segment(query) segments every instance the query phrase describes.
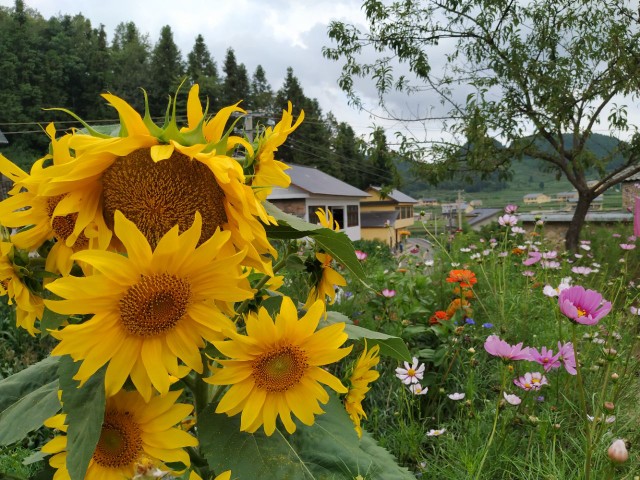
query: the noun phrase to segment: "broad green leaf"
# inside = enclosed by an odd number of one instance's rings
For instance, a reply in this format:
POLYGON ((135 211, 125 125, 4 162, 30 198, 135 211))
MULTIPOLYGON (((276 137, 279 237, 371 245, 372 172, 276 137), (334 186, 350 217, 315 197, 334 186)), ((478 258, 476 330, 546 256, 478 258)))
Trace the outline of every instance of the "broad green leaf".
POLYGON ((3 411, 29 393, 51 382, 51 378, 56 378, 60 357, 48 357, 43 360, 19 372, 4 379, 0 380, 0 411, 3 411))
POLYGON ((217 472, 231 469, 233 476, 241 480, 251 480, 258 478, 313 480, 355 479, 359 474, 368 479, 393 480, 407 480, 416 479, 405 469, 398 466, 392 455, 382 448, 366 433, 360 441, 354 430, 353 425, 337 397, 333 397, 324 408, 326 413, 317 417, 314 425, 310 427, 298 424, 298 428, 292 436, 278 430, 269 438, 260 430, 253 435, 239 431, 239 416, 230 417, 214 414, 211 406, 199 418, 201 448, 211 467, 217 472))
POLYGON ((67 467, 71 480, 83 480, 90 460, 94 452, 100 436, 104 415, 106 401, 105 396, 104 378, 106 369, 104 367, 94 374, 83 386, 79 388, 79 382, 71 378, 76 374, 80 363, 74 363, 70 356, 65 356, 60 359, 59 379, 62 396, 63 410, 67 414, 66 421, 68 426, 67 437, 67 467))
POLYGON ((291 448, 285 437, 277 432, 271 437, 267 437, 261 430, 252 435, 240 431, 240 416, 229 417, 225 414, 215 414, 213 406, 208 406, 198 418, 198 426, 201 449, 210 466, 215 472, 231 469, 234 477, 243 480, 249 480, 265 478, 282 479, 289 478, 303 480, 314 479, 302 461, 291 448))
POLYGON ((265 202, 265 208, 268 214, 274 217, 278 222, 278 226, 265 225, 267 237, 283 239, 301 238, 307 236, 312 237, 318 245, 352 273, 361 282, 365 283, 366 275, 360 262, 355 255, 355 250, 351 241, 345 233, 331 230, 316 224, 312 224, 292 215, 283 212, 272 204, 265 202))
POLYGON ((401 338, 374 331, 352 324, 347 324, 345 330, 351 340, 357 340, 366 339, 369 346, 376 345, 380 345, 380 354, 392 357, 402 361, 410 361, 412 357, 405 343, 401 338))
POLYGON ((55 380, 32 391, 28 393, 0 413, 0 445, 8 445, 16 442, 22 439, 30 432, 37 429, 42 426, 44 421, 57 413, 60 408, 60 403, 57 396, 58 388, 58 382, 55 380))
POLYGON ((334 311, 326 311, 326 318, 321 319, 320 326, 324 323, 332 324, 337 323, 343 322, 346 324, 351 324, 353 323, 351 319, 343 313, 334 311))
POLYGON ((417 357, 421 360, 431 362, 435 359, 436 350, 429 348, 423 348, 417 352, 417 357))

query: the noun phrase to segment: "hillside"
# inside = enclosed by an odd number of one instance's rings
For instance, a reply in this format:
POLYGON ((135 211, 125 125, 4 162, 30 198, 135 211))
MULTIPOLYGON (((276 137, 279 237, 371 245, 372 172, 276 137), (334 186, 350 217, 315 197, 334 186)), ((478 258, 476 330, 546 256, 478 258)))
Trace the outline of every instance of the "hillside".
MULTIPOLYGON (((556 174, 550 171, 546 163, 526 156, 522 161, 514 161, 511 168, 511 178, 503 181, 496 178, 485 180, 477 179, 472 185, 456 178, 432 187, 425 179, 415 178, 410 169, 410 165, 405 162, 399 162, 397 166, 403 181, 401 190, 416 198, 435 198, 442 201, 454 201, 458 190, 463 191, 465 199, 477 199, 483 201, 483 206, 500 207, 508 203, 522 204, 524 194, 540 192, 551 196, 559 192, 573 190, 572 185, 562 177, 556 180, 556 174)), ((594 133, 587 143, 587 149, 593 153, 597 158, 602 158, 617 147, 619 141, 612 137, 594 133)), ((605 195, 605 206, 619 205, 619 195, 613 189, 605 195)), ((623 160, 619 154, 611 163, 607 165, 607 170, 613 169, 623 160)), ((587 177, 594 180, 598 178, 597 171, 587 177)), ((571 145, 571 138, 566 134, 565 141, 567 145, 571 145)))

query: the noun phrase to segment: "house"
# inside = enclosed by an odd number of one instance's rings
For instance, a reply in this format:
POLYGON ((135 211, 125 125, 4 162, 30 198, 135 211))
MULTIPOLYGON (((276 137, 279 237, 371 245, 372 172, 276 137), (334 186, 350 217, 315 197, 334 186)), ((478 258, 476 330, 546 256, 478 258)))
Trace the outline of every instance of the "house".
POLYGON ((297 165, 289 165, 292 167, 285 172, 291 177, 291 184, 287 189, 274 187, 267 200, 285 212, 299 217, 311 223, 319 223, 315 211, 320 208, 331 211, 341 230, 352 240, 361 240, 361 224, 360 199, 370 196, 369 194, 315 168, 297 165))
POLYGON ((496 218, 504 212, 504 209, 492 208, 476 208, 470 213, 466 214, 465 218, 467 223, 473 230, 478 231, 484 226, 496 221, 496 218))
POLYGON ((577 201, 578 197, 578 192, 574 190, 575 191, 560 192, 556 193, 556 200, 562 202, 568 202, 573 200, 577 201))
POLYGON ((542 193, 532 193, 524 195, 523 199, 525 204, 539 204, 546 203, 551 201, 551 197, 542 193))
POLYGON ((446 216, 453 215, 457 214, 459 209, 462 213, 467 214, 472 213, 474 209, 472 205, 465 202, 455 203, 442 203, 441 208, 442 215, 446 216))
POLYGON ((431 206, 438 206, 439 204, 439 200, 435 198, 424 198, 419 200, 417 206, 426 206, 424 207, 431 206))
POLYGON ((383 194, 381 187, 372 186, 367 189, 369 196, 361 200, 362 238, 370 240, 377 239, 389 244, 392 248, 397 246, 407 232, 407 228, 414 224, 414 207, 419 201, 395 189, 383 194))

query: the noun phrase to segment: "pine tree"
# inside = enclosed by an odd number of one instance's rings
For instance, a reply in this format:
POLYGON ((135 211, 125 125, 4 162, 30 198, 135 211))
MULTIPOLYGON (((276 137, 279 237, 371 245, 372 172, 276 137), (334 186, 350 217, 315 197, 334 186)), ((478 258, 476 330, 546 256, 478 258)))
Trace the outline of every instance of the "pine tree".
MULTIPOLYGON (((176 93, 178 87, 182 81, 185 73, 185 69, 181 54, 173 38, 173 34, 170 25, 165 25, 161 30, 160 37, 153 50, 150 63, 150 72, 151 76, 149 82, 150 86, 149 97, 149 106, 152 115, 164 115, 168 104, 168 98, 176 93)), ((181 100, 186 104, 186 92, 182 91, 181 100)))
POLYGON ((230 105, 242 100, 242 107, 247 108, 246 102, 249 97, 249 81, 246 67, 242 64, 238 64, 233 49, 229 48, 227 51, 223 67, 225 77, 222 86, 221 101, 222 105, 230 105))
POLYGON ((272 89, 266 78, 266 74, 262 66, 258 65, 252 77, 248 102, 249 108, 255 111, 271 112, 273 108, 274 96, 272 89))
POLYGON ((204 40, 203 36, 199 34, 196 38, 193 48, 187 58, 187 76, 188 80, 192 85, 197 83, 199 85, 201 98, 208 98, 211 110, 215 110, 220 106, 218 101, 220 86, 220 80, 218 76, 217 67, 204 40))

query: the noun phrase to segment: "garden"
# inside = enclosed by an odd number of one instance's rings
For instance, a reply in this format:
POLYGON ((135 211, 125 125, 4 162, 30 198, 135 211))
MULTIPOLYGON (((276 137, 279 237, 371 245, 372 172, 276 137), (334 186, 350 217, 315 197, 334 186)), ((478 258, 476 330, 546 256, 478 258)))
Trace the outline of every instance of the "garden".
POLYGON ((382 243, 360 241, 352 244, 328 212, 318 208, 316 225, 284 213, 265 201, 273 186, 288 186, 287 166, 277 160, 277 150, 304 119, 304 113, 284 109, 278 122, 249 137, 234 129, 244 111, 235 104, 209 115, 195 85, 188 94, 185 125, 179 124, 174 99, 161 126, 113 94, 102 97, 120 115, 120 127, 94 128, 66 110, 84 129, 57 133, 54 123, 45 127, 51 149, 26 172, 0 156, 0 171, 14 182, 8 198, 0 203, 2 292, 8 302, 3 308, 0 353, 0 473, 9 479, 219 479, 636 479, 640 473, 638 452, 640 267, 633 228, 622 224, 614 230, 586 229, 576 252, 559 250, 546 240, 542 221, 530 232, 518 226, 517 207, 508 204, 498 223, 481 231, 433 237, 425 226, 423 234, 435 247, 429 253, 412 244, 397 257, 382 243))

